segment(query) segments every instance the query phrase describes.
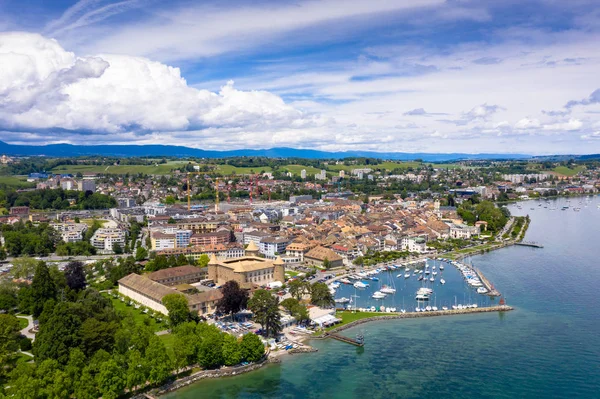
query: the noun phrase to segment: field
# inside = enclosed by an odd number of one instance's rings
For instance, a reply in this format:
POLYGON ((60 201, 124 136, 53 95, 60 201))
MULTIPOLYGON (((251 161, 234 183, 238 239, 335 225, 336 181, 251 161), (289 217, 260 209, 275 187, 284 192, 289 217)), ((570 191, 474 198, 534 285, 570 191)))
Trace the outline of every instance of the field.
MULTIPOLYGON (((112 302, 114 307, 117 311, 130 312, 132 313, 134 319, 137 323, 149 325, 154 331, 159 331, 166 330, 168 327, 163 323, 159 322, 155 319, 144 313, 140 310, 136 309, 132 306, 127 306, 126 303, 122 302, 118 299, 112 297, 105 294, 112 302)), ((163 320, 167 316, 162 316, 163 320)))
POLYGON ((557 174, 570 177, 575 175, 585 169, 583 166, 578 166, 572 169, 565 166, 558 166, 553 169, 553 172, 557 173, 557 174))
POLYGON ((29 322, 27 321, 29 320, 23 317, 18 317, 19 325, 20 325, 20 329, 23 329, 27 327, 29 322))
POLYGON ((179 167, 188 163, 188 161, 170 161, 165 164, 145 165, 93 165, 62 165, 57 167, 52 170, 55 173, 75 174, 79 172, 84 173, 126 174, 135 174, 139 173, 161 175, 172 173, 172 169, 179 167))
POLYGON ((19 188, 28 188, 35 187, 36 183, 30 183, 26 181, 26 176, 0 176, 0 185, 5 185, 10 187, 19 188))

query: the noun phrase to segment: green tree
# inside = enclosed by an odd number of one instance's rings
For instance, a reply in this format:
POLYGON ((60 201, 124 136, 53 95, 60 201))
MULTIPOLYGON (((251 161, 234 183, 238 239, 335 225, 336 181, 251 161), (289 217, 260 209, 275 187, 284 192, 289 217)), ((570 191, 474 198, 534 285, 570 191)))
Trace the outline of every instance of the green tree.
POLYGON ((127 352, 127 363, 128 367, 126 373, 126 386, 129 390, 146 382, 146 379, 149 373, 147 366, 139 350, 134 349, 127 352))
POLYGON ((193 322, 186 322, 176 326, 173 330, 174 340, 174 344, 173 348, 175 357, 175 367, 181 369, 189 365, 194 364, 197 360, 197 352, 198 350, 197 345, 196 324, 193 322))
POLYGON ((298 300, 298 301, 302 299, 303 295, 307 293, 308 289, 308 283, 305 281, 301 279, 295 279, 288 283, 289 289, 290 294, 298 300))
POLYGON ((13 267, 11 271, 12 276, 16 278, 27 278, 33 275, 35 271, 36 267, 38 263, 35 259, 28 257, 20 257, 12 260, 13 267))
POLYGON ((122 392, 126 385, 126 378, 121 367, 119 365, 114 359, 111 359, 101 365, 99 372, 96 378, 99 390, 103 399, 116 399, 122 392))
POLYGON ((241 347, 237 339, 233 335, 229 334, 225 334, 223 338, 223 344, 222 348, 223 352, 223 361, 226 366, 233 366, 239 364, 241 361, 241 347))
POLYGON ((173 294, 169 294, 163 297, 162 302, 164 306, 165 306, 169 313, 169 318, 172 326, 176 326, 190 319, 190 313, 188 305, 188 300, 183 294, 175 293, 173 294))
POLYGON ((264 346, 261 340, 257 335, 252 333, 249 333, 244 335, 240 344, 240 348, 242 359, 249 362, 256 362, 261 359, 264 354, 264 346))
POLYGON ((263 290, 257 290, 248 302, 248 308, 254 313, 254 317, 257 322, 260 323, 267 337, 273 336, 277 336, 281 330, 280 316, 278 304, 278 298, 272 295, 269 291, 263 290))
POLYGON ((146 348, 145 359, 148 369, 148 374, 147 378, 150 383, 155 384, 162 383, 171 375, 172 365, 171 360, 164 345, 158 336, 154 335, 150 339, 148 347, 146 348))
POLYGON ((329 269, 331 267, 331 263, 328 258, 324 258, 323 262, 322 263, 322 267, 325 269, 329 269))
POLYGON ((197 265, 200 267, 207 267, 207 266, 210 261, 210 259, 208 255, 207 254, 202 254, 198 259, 197 261, 197 265))
POLYGON ((118 243, 114 243, 112 247, 115 254, 123 254, 123 250, 122 246, 118 243))
POLYGON ((32 312, 34 317, 38 318, 43 309, 46 300, 51 299, 55 299, 57 295, 56 287, 54 281, 51 277, 50 272, 46 264, 40 261, 36 267, 33 279, 31 286, 32 290, 32 312))
POLYGON ((148 256, 148 252, 144 247, 140 246, 138 246, 136 250, 135 256, 135 260, 139 262, 140 261, 145 260, 148 256))
POLYGON ((294 309, 300 304, 298 300, 295 298, 287 298, 280 303, 281 306, 285 309, 291 314, 294 309))
POLYGON ((203 323, 199 323, 196 328, 196 333, 199 339, 198 344, 198 362, 203 368, 208 369, 219 368, 223 363, 223 337, 225 334, 220 331, 216 326, 203 323))
POLYGON ((319 282, 315 282, 311 287, 311 303, 316 306, 323 307, 330 307, 334 305, 334 298, 330 291, 326 283, 319 282))

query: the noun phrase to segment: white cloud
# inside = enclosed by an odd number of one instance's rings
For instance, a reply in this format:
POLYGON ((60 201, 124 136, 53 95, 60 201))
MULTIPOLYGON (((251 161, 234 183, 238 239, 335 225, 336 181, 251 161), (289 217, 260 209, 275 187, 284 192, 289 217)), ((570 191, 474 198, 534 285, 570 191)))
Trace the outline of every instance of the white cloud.
POLYGON ((234 88, 233 82, 229 82, 217 93, 189 87, 177 68, 143 58, 118 55, 103 55, 96 57, 79 57, 65 50, 56 42, 36 34, 20 33, 5 33, 0 35, 0 123, 4 128, 21 129, 61 129, 115 132, 135 131, 139 132, 188 130, 211 127, 267 130, 281 128, 294 129, 324 124, 328 121, 293 108, 276 95, 263 91, 241 91, 234 88))
POLYGON ((575 131, 580 129, 583 125, 582 121, 572 118, 565 122, 561 122, 544 125, 543 128, 544 130, 561 131, 575 131))
POLYGON ((526 117, 520 120, 515 124, 515 128, 518 129, 535 129, 540 128, 541 124, 539 120, 534 118, 532 119, 526 117))
POLYGON ((600 140, 600 131, 597 131, 592 133, 584 135, 581 135, 581 139, 586 140, 600 140))

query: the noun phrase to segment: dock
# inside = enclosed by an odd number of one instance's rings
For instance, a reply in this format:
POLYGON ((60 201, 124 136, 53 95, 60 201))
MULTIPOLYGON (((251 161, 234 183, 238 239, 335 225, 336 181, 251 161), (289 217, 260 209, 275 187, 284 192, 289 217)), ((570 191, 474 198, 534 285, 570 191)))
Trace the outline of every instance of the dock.
POLYGON ((536 248, 543 248, 543 245, 536 242, 529 242, 524 241, 520 242, 515 242, 514 245, 520 246, 524 246, 536 248))
POLYGON ((360 347, 364 346, 364 338, 358 337, 355 339, 334 333, 327 333, 326 336, 352 345, 360 347))
POLYGON ((483 274, 479 269, 475 268, 474 269, 478 276, 484 286, 488 291, 485 295, 497 297, 501 296, 500 292, 495 289, 493 285, 483 274))

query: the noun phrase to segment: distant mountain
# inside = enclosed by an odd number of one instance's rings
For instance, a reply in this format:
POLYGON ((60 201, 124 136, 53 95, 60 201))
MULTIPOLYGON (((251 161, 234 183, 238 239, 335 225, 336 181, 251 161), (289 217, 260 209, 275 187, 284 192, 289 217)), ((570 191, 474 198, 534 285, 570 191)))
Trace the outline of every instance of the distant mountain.
POLYGON ((221 158, 246 156, 280 158, 331 159, 340 159, 350 157, 368 157, 395 160, 412 160, 419 159, 430 162, 454 161, 468 159, 521 159, 530 158, 530 155, 520 154, 503 154, 427 153, 380 152, 364 151, 329 152, 307 149, 283 148, 260 149, 256 150, 250 149, 245 149, 226 151, 211 151, 180 146, 164 145, 83 145, 55 144, 38 146, 14 145, 0 141, 0 154, 16 156, 38 156, 61 157, 89 156, 93 155, 104 156, 133 157, 161 156, 172 157, 221 158))

